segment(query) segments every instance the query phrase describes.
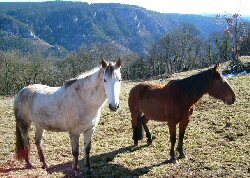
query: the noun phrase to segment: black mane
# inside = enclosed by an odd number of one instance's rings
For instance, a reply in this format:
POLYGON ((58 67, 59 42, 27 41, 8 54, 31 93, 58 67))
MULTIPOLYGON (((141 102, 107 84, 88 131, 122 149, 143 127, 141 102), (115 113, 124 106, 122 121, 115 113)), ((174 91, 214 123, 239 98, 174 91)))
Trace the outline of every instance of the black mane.
POLYGON ((206 93, 210 84, 210 80, 211 72, 212 69, 207 69, 209 70, 203 71, 199 73, 183 79, 179 80, 177 80, 178 85, 189 95, 192 96, 195 94, 201 95, 199 94, 203 93, 206 93))
POLYGON ((72 78, 74 79, 71 79, 65 82, 64 86, 66 87, 66 88, 70 86, 75 82, 78 80, 76 78, 72 78))

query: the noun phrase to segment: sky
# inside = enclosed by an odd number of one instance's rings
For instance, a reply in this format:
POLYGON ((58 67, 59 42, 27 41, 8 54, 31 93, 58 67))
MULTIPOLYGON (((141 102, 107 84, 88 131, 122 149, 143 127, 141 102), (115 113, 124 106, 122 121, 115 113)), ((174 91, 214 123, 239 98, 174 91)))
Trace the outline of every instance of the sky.
MULTIPOLYGON (((237 13, 244 15, 250 16, 250 0, 68 0, 71 1, 79 1, 91 3, 117 3, 135 5, 146 8, 146 9, 155 11, 163 13, 171 13, 194 14, 223 14, 228 13, 232 14, 237 13)), ((35 2, 44 1, 46 0, 0 0, 0 2, 35 2)))

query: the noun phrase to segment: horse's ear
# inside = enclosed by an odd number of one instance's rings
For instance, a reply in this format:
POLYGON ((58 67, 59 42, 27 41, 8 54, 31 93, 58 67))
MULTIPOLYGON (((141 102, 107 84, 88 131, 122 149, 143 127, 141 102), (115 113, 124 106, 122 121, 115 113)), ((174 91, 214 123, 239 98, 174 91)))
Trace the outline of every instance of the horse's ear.
POLYGON ((121 59, 119 59, 116 63, 116 65, 115 63, 116 68, 120 68, 121 66, 121 59))
POLYGON ((217 71, 219 70, 220 65, 219 61, 214 67, 214 70, 217 71))
POLYGON ((101 64, 103 69, 106 69, 108 65, 107 61, 106 61, 102 59, 101 64))

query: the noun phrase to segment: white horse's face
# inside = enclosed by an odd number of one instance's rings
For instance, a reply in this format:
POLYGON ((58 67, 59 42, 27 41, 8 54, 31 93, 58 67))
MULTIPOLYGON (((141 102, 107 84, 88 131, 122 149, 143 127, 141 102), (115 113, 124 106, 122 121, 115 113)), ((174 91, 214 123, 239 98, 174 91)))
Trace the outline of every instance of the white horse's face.
POLYGON ((103 83, 104 81, 104 86, 105 92, 109 102, 109 107, 111 111, 116 111, 119 107, 119 99, 121 87, 121 75, 120 71, 121 61, 119 60, 114 64, 116 65, 109 64, 109 66, 105 60, 104 62, 103 60, 102 65, 105 70, 104 78, 103 83))

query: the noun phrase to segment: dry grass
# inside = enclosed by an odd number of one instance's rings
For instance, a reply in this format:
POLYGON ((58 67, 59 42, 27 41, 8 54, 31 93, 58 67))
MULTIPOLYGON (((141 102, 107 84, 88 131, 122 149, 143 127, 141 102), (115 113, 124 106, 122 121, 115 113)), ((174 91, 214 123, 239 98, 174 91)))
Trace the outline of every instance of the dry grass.
MULTIPOLYGON (((131 151, 131 145, 133 144, 130 114, 127 104, 128 92, 137 82, 123 82, 123 86, 121 96, 121 107, 117 113, 109 112, 107 108, 103 109, 101 120, 96 131, 93 142, 92 155, 93 177, 250 177, 250 163, 249 159, 250 151, 250 74, 238 77, 230 78, 229 82, 234 89, 237 96, 237 102, 231 106, 226 106, 222 102, 205 95, 200 101, 193 115, 193 120, 188 127, 185 137, 185 145, 188 158, 179 160, 177 164, 169 164, 165 161, 169 158, 169 150, 170 146, 168 128, 166 123, 160 123, 152 121, 149 122, 149 127, 156 138, 152 146, 146 146, 146 140, 141 141, 138 149, 131 151)), ((12 110, 13 102, 13 97, 0 97, 0 166, 0 177, 70 177, 74 175, 70 172, 72 157, 68 133, 63 133, 45 132, 44 141, 45 153, 50 166, 47 172, 41 168, 34 141, 34 127, 31 128, 31 146, 32 154, 31 159, 35 168, 28 170, 24 168, 24 162, 19 162, 15 160, 15 121, 12 110)), ((173 75, 174 78, 188 76, 198 71, 187 72, 173 75)), ((81 137, 81 158, 83 158, 83 138, 81 137)), ((84 176, 84 171, 83 160, 79 164, 84 176)), ((154 82, 161 82, 166 83, 169 79, 154 82)))

